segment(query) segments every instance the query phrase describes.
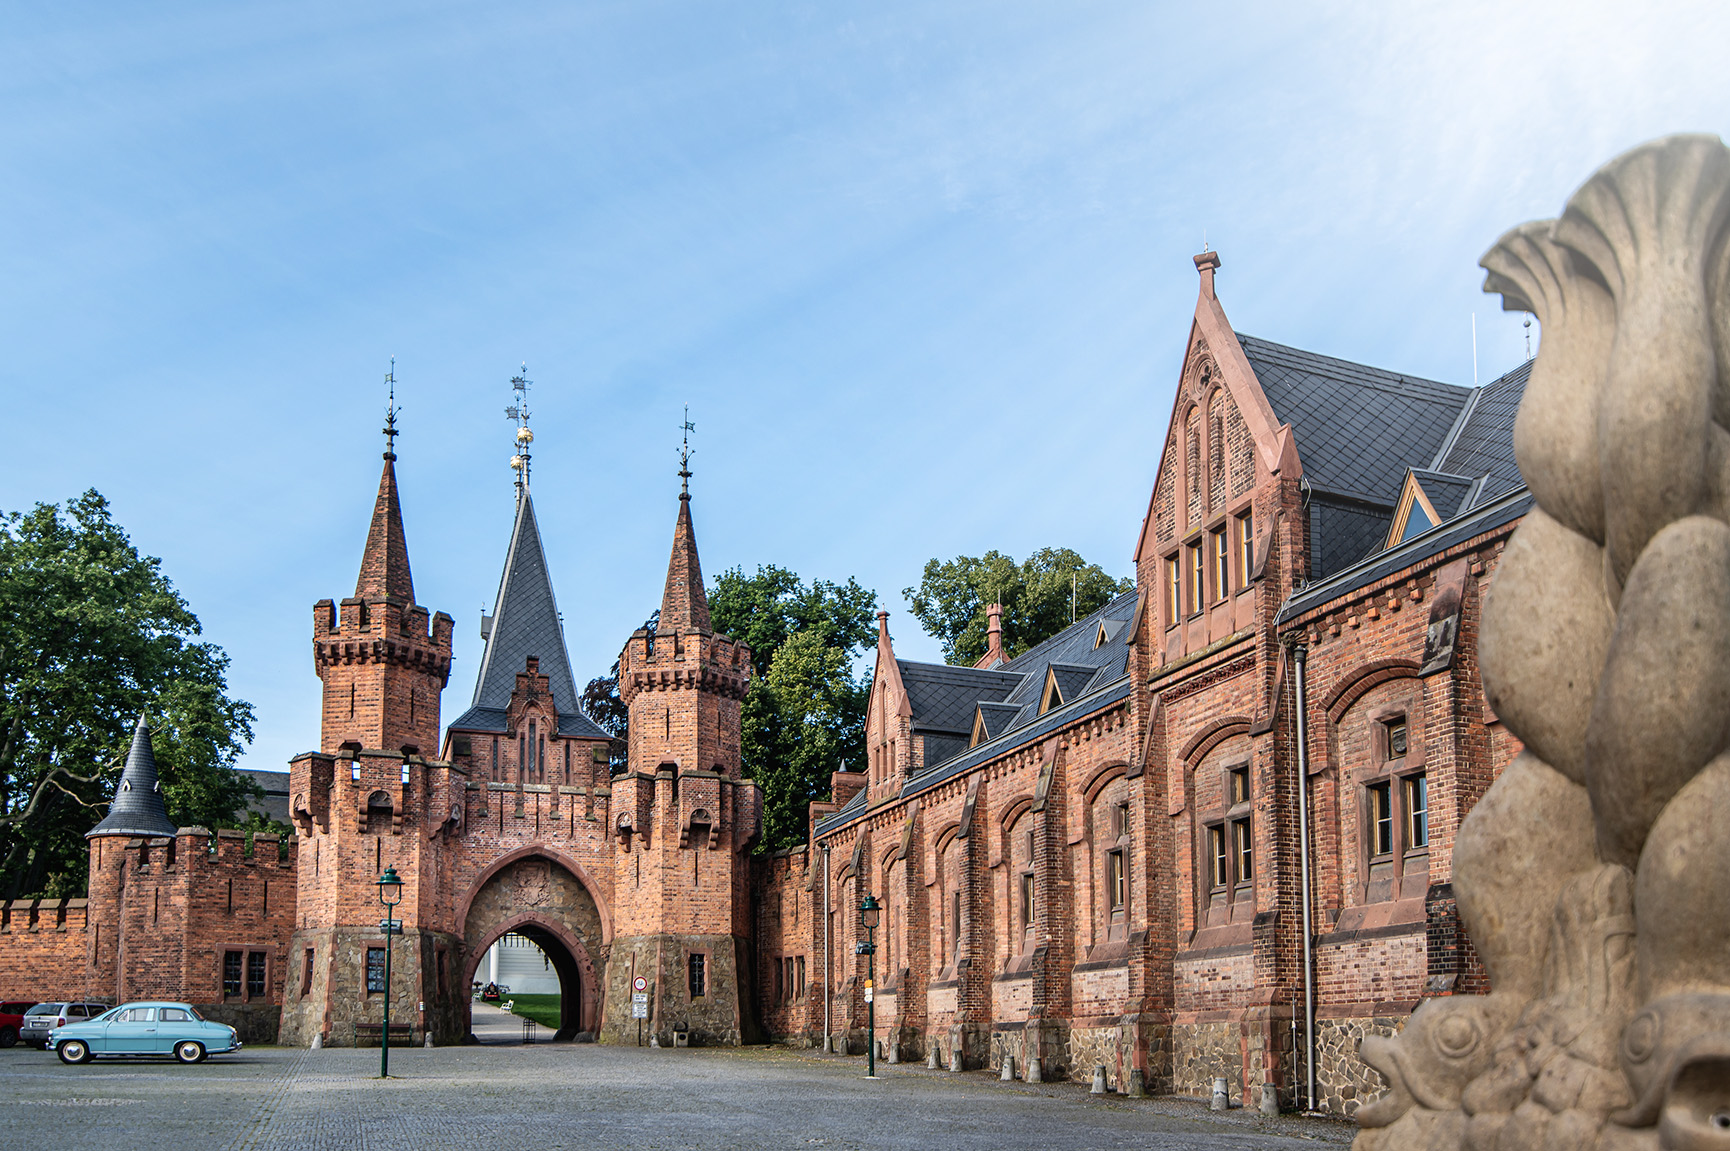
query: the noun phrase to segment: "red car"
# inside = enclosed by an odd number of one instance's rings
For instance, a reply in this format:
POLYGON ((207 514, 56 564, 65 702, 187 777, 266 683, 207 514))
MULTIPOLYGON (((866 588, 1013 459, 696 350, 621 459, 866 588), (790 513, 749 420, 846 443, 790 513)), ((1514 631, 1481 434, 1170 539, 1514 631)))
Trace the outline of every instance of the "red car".
POLYGON ((24 1013, 31 1007, 35 1005, 35 1001, 0 1001, 0 1048, 10 1048, 18 1041, 24 1013))

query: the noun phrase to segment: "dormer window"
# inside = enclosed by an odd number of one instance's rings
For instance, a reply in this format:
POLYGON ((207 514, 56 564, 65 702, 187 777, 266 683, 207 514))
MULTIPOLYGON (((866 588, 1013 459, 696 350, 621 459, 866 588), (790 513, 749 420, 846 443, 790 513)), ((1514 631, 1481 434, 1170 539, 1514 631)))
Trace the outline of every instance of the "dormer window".
POLYGON ((1060 707, 1064 702, 1054 671, 1048 669, 1046 683, 1041 698, 1039 713, 1041 716, 1056 707, 1060 707))

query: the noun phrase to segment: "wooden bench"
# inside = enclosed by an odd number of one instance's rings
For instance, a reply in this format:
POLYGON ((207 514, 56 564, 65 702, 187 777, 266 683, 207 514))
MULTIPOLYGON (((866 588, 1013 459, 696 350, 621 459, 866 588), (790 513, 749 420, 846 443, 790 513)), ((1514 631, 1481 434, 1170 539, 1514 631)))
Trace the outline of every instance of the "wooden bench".
MULTIPOLYGON (((389 1029, 391 1046, 413 1046, 414 1025, 392 1023, 389 1029)), ((380 1041, 383 1024, 355 1023, 354 1028, 355 1046, 361 1046, 363 1040, 380 1041)))

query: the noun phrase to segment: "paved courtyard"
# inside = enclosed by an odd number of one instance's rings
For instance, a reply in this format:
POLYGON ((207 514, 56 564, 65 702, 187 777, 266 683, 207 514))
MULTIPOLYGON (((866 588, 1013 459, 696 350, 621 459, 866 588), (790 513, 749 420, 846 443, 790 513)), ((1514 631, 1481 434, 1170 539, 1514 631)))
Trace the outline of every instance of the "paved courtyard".
POLYGON ((1097 1148, 1291 1148, 1348 1143, 1352 1129, 1338 1122, 1235 1111, 1221 1118, 1192 1100, 1091 1099, 1084 1086, 1005 1084, 986 1072, 957 1075, 911 1066, 881 1066, 882 1080, 865 1081, 863 1060, 770 1048, 671 1050, 545 1044, 392 1050, 392 1080, 377 1081, 378 1050, 256 1048, 187 1068, 165 1061, 106 1062, 76 1068, 22 1046, 0 1052, 0 1144, 70 1151, 139 1147, 177 1151, 462 1148, 466 1151, 565 1148, 823 1148, 992 1149, 1028 1147, 1097 1148))

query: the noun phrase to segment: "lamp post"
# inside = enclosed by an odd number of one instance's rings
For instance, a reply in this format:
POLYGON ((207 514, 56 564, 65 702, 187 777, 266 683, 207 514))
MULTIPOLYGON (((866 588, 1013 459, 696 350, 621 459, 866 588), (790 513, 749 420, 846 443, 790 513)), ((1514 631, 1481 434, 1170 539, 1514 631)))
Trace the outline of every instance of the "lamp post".
POLYGON ((868 1078, 875 1078, 874 973, 874 932, 879 923, 880 907, 873 894, 867 893, 860 906, 860 924, 867 935, 867 939, 857 944, 857 952, 868 957, 868 972, 865 987, 865 995, 868 1012, 868 1078))
POLYGON ((401 902, 403 884, 392 866, 388 866, 377 882, 379 902, 386 908, 386 918, 381 924, 386 936, 386 953, 384 971, 384 986, 383 1025, 381 1031, 381 1078, 388 1078, 391 979, 392 937, 400 931, 400 924, 393 917, 394 908, 401 902))

